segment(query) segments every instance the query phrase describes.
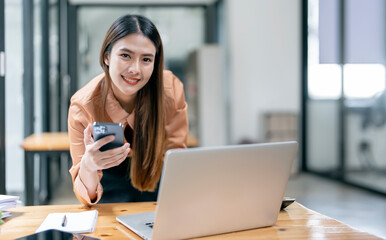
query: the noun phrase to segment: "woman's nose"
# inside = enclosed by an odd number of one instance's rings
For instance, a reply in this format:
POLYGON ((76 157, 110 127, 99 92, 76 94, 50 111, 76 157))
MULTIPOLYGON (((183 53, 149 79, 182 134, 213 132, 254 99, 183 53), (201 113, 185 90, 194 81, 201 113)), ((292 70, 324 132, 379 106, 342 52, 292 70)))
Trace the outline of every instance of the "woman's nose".
POLYGON ((128 71, 130 73, 134 73, 134 74, 138 73, 140 68, 139 63, 138 61, 133 61, 130 65, 128 71))

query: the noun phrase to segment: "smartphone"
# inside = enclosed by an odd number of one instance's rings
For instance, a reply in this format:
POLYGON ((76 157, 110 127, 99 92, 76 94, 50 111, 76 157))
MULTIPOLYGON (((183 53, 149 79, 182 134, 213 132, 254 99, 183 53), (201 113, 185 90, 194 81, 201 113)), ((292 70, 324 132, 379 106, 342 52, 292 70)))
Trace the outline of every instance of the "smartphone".
POLYGON ((26 236, 16 239, 17 240, 34 240, 38 239, 43 240, 50 240, 57 239, 55 240, 66 239, 73 239, 92 240, 100 240, 99 238, 95 238, 90 236, 86 236, 84 235, 61 231, 62 230, 58 230, 52 229, 54 230, 48 230, 37 233, 33 233, 30 235, 26 236))
POLYGON ((114 123, 98 122, 94 122, 92 126, 93 132, 94 141, 96 141, 102 138, 107 136, 114 135, 115 139, 111 142, 108 143, 104 145, 98 150, 103 151, 104 151, 122 146, 124 144, 123 131, 123 125, 120 123, 114 123))

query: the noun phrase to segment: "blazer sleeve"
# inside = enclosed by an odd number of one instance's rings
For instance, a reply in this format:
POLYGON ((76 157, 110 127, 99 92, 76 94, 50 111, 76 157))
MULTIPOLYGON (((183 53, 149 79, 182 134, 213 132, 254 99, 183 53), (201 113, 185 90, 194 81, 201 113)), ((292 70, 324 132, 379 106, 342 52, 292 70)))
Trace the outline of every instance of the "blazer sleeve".
POLYGON ((98 171, 99 181, 97 184, 97 197, 96 201, 92 202, 89 197, 88 192, 79 175, 79 172, 83 155, 85 151, 84 136, 84 131, 88 124, 93 122, 92 116, 79 104, 71 104, 69 109, 68 120, 68 130, 70 141, 70 152, 73 164, 69 171, 72 177, 73 186, 73 190, 76 196, 81 203, 86 206, 90 206, 96 204, 100 199, 103 193, 103 189, 100 183, 100 179, 102 178, 102 171, 98 171))
POLYGON ((164 78, 165 85, 165 89, 166 119, 166 150, 177 148, 186 148, 187 146, 188 127, 187 104, 185 100, 184 89, 182 82, 174 75, 169 71, 164 78))

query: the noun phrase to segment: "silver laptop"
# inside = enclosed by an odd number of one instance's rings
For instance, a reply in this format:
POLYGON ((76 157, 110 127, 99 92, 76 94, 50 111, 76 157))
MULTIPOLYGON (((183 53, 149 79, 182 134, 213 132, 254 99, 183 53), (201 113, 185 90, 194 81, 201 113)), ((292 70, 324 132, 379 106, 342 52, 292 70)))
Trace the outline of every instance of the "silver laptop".
POLYGON ((297 142, 283 142, 279 143, 253 144, 229 146, 169 150, 165 155, 164 165, 161 179, 156 211, 129 215, 117 216, 117 220, 144 239, 184 239, 270 226, 276 223, 285 190, 290 174, 292 165, 297 153, 297 142))

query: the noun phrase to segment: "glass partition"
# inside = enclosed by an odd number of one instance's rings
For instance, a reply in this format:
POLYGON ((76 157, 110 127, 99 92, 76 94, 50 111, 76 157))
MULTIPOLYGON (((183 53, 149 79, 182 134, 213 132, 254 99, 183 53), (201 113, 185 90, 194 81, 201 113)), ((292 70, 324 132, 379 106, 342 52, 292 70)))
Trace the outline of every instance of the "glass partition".
POLYGON ((308 0, 308 48, 307 113, 306 119, 307 123, 307 165, 309 170, 323 175, 341 180, 367 189, 386 194, 386 160, 385 156, 386 132, 385 57, 386 42, 385 37, 386 2, 380 0, 364 1, 348 0, 308 0))

